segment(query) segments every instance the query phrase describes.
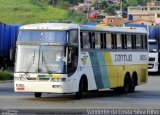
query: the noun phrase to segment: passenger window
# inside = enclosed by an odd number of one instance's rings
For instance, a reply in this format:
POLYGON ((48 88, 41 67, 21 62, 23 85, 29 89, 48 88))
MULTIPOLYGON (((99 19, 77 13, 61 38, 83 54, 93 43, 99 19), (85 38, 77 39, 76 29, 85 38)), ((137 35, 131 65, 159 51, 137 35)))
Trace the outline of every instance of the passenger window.
POLYGON ((116 49, 117 47, 117 43, 116 34, 111 34, 112 41, 111 42, 111 47, 112 49, 116 49))
POLYGON ((101 49, 106 49, 106 34, 104 33, 100 33, 100 37, 101 39, 100 43, 101 45, 101 49))
POLYGON ((106 47, 107 49, 111 49, 111 34, 107 33, 106 36, 106 47))
POLYGON ((132 49, 136 49, 136 35, 132 35, 131 38, 132 36, 132 49))
POLYGON ((137 39, 136 37, 136 49, 141 49, 142 48, 141 35, 136 35, 137 39))
POLYGON ((89 38, 90 48, 93 48, 94 50, 95 46, 95 33, 89 32, 89 38))
POLYGON ((141 42, 142 46, 141 44, 141 49, 145 49, 145 41, 144 43, 145 39, 144 35, 141 35, 141 42))
POLYGON ((127 36, 126 40, 127 38, 127 49, 131 49, 132 47, 132 42, 131 35, 127 34, 126 38, 127 36))
POLYGON ((126 34, 122 34, 121 36, 122 48, 123 49, 127 49, 127 43, 126 34))
POLYGON ((80 46, 84 49, 89 49, 90 48, 90 44, 89 40, 90 42, 89 37, 89 33, 87 32, 82 32, 81 35, 81 40, 82 46, 80 46))
POLYGON ((121 34, 117 34, 116 38, 117 44, 117 48, 119 49, 123 48, 122 47, 121 34))
POLYGON ((101 47, 101 37, 100 33, 95 33, 95 47, 96 49, 100 49, 101 47))

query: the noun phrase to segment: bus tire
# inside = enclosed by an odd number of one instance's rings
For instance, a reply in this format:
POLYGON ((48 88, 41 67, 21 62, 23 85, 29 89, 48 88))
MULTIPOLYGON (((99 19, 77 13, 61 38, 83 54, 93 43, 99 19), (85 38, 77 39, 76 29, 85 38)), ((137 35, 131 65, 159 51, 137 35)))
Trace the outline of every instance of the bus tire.
POLYGON ((34 92, 35 98, 40 98, 42 95, 43 94, 39 92, 35 92, 35 94, 34 92))
POLYGON ((134 79, 131 79, 130 87, 129 92, 132 93, 135 91, 135 87, 136 85, 134 79))
POLYGON ((88 90, 88 81, 86 76, 85 75, 83 76, 82 77, 79 84, 79 89, 78 93, 77 91, 75 95, 76 99, 82 99, 83 95, 83 92, 87 92, 88 90))
POLYGON ((124 86, 122 88, 122 92, 124 93, 128 93, 130 88, 130 83, 131 85, 130 81, 131 82, 129 74, 126 74, 124 81, 124 86))
POLYGON ((76 99, 82 99, 83 95, 83 88, 84 90, 83 86, 84 88, 83 79, 81 79, 80 82, 79 87, 79 89, 78 93, 77 91, 75 95, 76 99))

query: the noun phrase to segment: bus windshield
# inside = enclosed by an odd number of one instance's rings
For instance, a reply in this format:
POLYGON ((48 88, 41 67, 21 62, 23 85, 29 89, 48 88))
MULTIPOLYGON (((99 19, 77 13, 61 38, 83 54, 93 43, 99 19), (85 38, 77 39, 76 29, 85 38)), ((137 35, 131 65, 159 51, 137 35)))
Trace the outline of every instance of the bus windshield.
POLYGON ((24 45, 20 45, 18 46, 17 57, 17 62, 15 71, 17 72, 34 73, 66 73, 65 65, 66 65, 65 47, 66 46, 34 46, 24 45))
POLYGON ((20 30, 19 35, 17 41, 20 42, 45 42, 43 43, 48 42, 54 43, 52 42, 62 43, 66 43, 67 39, 66 41, 67 36, 66 38, 67 34, 67 31, 63 31, 53 30, 51 31, 47 30, 49 31, 45 30, 47 31, 42 30, 44 31, 36 30, 20 30))
POLYGON ((158 50, 158 44, 155 42, 156 43, 150 42, 149 43, 149 52, 157 52, 158 50))

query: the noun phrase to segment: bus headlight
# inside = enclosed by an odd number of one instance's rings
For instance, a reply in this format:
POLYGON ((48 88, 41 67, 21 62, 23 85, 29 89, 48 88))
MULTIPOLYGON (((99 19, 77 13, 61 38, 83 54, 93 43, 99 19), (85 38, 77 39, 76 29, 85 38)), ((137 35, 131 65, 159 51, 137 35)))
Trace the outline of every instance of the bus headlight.
POLYGON ((65 82, 66 80, 66 78, 52 78, 51 81, 58 82, 65 82))

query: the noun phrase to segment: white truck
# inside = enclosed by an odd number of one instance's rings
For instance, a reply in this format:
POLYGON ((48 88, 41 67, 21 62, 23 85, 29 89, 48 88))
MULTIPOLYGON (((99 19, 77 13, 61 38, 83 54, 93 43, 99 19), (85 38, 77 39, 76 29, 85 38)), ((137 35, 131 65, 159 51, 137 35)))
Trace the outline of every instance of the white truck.
POLYGON ((149 47, 149 53, 148 68, 148 72, 158 72, 159 70, 159 54, 158 41, 155 39, 148 39, 149 47))

